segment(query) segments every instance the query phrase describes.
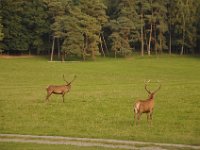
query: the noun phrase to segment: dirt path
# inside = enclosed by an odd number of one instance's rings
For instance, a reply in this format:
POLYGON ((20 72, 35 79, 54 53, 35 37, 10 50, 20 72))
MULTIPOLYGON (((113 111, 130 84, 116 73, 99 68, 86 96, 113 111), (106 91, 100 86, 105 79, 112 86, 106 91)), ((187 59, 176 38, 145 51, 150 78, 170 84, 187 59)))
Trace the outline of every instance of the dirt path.
POLYGON ((185 149, 190 149, 199 150, 200 146, 185 145, 179 144, 166 144, 147 142, 141 142, 131 141, 121 140, 103 139, 83 138, 64 137, 60 136, 44 136, 28 135, 8 134, 0 134, 0 142, 8 142, 27 143, 46 144, 68 145, 69 145, 85 147, 101 147, 117 149, 117 148, 122 149, 126 149, 133 150, 131 149, 138 150, 163 150, 174 149, 178 150, 185 149))

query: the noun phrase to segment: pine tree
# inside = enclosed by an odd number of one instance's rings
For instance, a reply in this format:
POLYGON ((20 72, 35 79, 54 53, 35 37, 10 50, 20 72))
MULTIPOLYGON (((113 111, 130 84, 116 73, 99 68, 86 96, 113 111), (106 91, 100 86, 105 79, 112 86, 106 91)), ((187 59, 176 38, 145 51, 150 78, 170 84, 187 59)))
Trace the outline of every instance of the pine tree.
POLYGON ((199 0, 197 2, 196 8, 197 6, 197 14, 196 12, 197 17, 197 21, 196 19, 197 25, 197 35, 196 48, 195 53, 198 53, 199 55, 200 51, 200 43, 199 45, 200 41, 200 15, 199 16, 198 14, 200 14, 200 2, 199 0))
POLYGON ((29 40, 29 48, 30 52, 31 50, 35 53, 39 54, 41 52, 39 51, 45 50, 45 40, 48 41, 42 37, 48 36, 50 29, 49 27, 50 25, 49 21, 47 20, 48 16, 46 12, 47 11, 46 6, 41 0, 34 0, 32 1, 24 1, 23 6, 23 13, 21 14, 22 18, 22 19, 21 23, 24 25, 24 29, 26 30, 27 37, 29 40))
POLYGON ((104 51, 99 49, 102 41, 101 40, 100 35, 102 31, 102 26, 106 23, 108 18, 106 14, 106 9, 107 9, 102 0, 94 0, 88 1, 80 0, 81 6, 82 6, 81 9, 84 14, 85 12, 85 17, 83 18, 85 25, 84 24, 85 30, 84 29, 85 37, 85 46, 84 48, 86 53, 90 55, 91 55, 92 59, 95 59, 95 56, 98 55, 100 54, 98 53, 103 51, 104 54, 104 51))
POLYGON ((1 2, 3 6, 2 13, 4 30, 5 38, 4 36, 3 42, 5 46, 4 47, 5 50, 28 50, 28 40, 26 37, 26 36, 23 31, 24 29, 22 23, 21 25, 22 18, 20 15, 22 11, 22 7, 23 1, 14 2, 13 0, 9 0, 7 1, 3 1, 1 2))
POLYGON ((145 41, 144 36, 145 32, 144 34, 145 30, 145 20, 147 19, 146 16, 147 13, 150 9, 150 5, 148 1, 149 0, 136 0, 136 8, 138 15, 140 19, 140 25, 139 23, 140 30, 139 28, 140 32, 140 36, 141 48, 141 54, 143 57, 144 53, 145 41))
MULTIPOLYGON (((2 21, 2 11, 3 5, 2 7, 2 2, 0 0, 0 42, 4 39, 2 38, 4 38, 3 28, 2 21)), ((2 46, 1 45, 1 43, 0 44, 0 51, 2 46)))
POLYGON ((197 14, 197 10, 196 1, 192 0, 176 0, 175 11, 175 21, 174 34, 176 34, 176 46, 180 48, 180 55, 182 55, 187 52, 189 52, 193 53, 196 46, 197 34, 197 18, 198 18, 196 14, 197 14))
POLYGON ((0 17, 0 53, 4 52, 3 51, 3 44, 1 42, 3 40, 4 36, 3 30, 3 26, 1 22, 2 22, 1 15, 0 17))
POLYGON ((84 59, 82 60, 86 60, 86 54, 84 50, 84 24, 82 18, 84 18, 84 16, 81 10, 78 6, 70 6, 69 15, 66 15, 64 16, 65 20, 63 31, 65 32, 65 36, 63 40, 64 41, 62 45, 62 50, 69 55, 75 55, 84 59))
POLYGON ((48 7, 48 13, 51 20, 51 26, 52 34, 51 32, 52 42, 53 42, 52 46, 51 61, 53 58, 54 53, 53 55, 55 44, 56 46, 55 41, 58 43, 56 47, 58 52, 58 56, 60 56, 60 49, 61 47, 62 55, 62 60, 64 60, 66 55, 68 56, 73 54, 75 55, 79 55, 80 52, 77 49, 78 45, 80 45, 81 44, 76 44, 76 45, 72 43, 71 39, 73 39, 74 32, 78 32, 77 29, 77 18, 74 17, 73 12, 74 12, 73 5, 74 5, 73 1, 69 0, 68 1, 58 0, 49 0, 51 1, 45 0, 46 3, 48 7), (74 46, 76 47, 72 47, 72 45, 74 46), (73 48, 74 50, 74 51, 72 50, 73 48))
POLYGON ((163 51, 163 49, 167 49, 165 34, 168 30, 167 17, 167 4, 165 0, 155 0, 153 3, 154 14, 155 18, 154 29, 154 37, 155 51, 157 54, 158 49, 161 54, 163 51))
POLYGON ((167 35, 168 43, 168 51, 169 49, 168 53, 171 54, 173 50, 172 51, 172 47, 174 44, 173 36, 172 36, 174 32, 175 25, 176 19, 175 20, 176 16, 175 18, 176 14, 175 12, 176 10, 176 6, 175 8, 176 4, 176 1, 167 0, 166 2, 167 8, 167 13, 168 23, 167 21, 168 25, 168 37, 167 35))
POLYGON ((3 31, 3 26, 1 22, 2 22, 2 18, 0 16, 0 41, 2 41, 4 36, 3 31))
POLYGON ((31 1, 21 0, 16 1, 12 0, 7 0, 9 1, 2 1, 3 8, 2 11, 3 22, 4 30, 4 34, 5 36, 3 40, 5 50, 15 50, 20 51, 35 50, 37 51, 42 46, 43 42, 43 35, 47 33, 48 31, 48 25, 46 12, 44 3, 40 0, 31 1))
POLYGON ((133 50, 133 48, 130 44, 136 42, 134 41, 138 41, 139 36, 138 35, 136 22, 137 14, 135 8, 135 2, 132 0, 116 0, 118 1, 113 1, 112 0, 109 14, 110 13, 112 21, 107 25, 107 28, 112 32, 109 37, 110 41, 112 41, 111 48, 111 50, 113 50, 116 57, 116 54, 118 54, 122 56, 126 56, 131 54, 133 50))
POLYGON ((103 24, 107 21, 107 17, 105 11, 106 8, 102 1, 95 0, 91 1, 73 0, 69 0, 68 2, 60 0, 61 1, 52 1, 48 6, 50 7, 50 11, 52 15, 54 18, 53 23, 51 28, 52 28, 54 36, 60 38, 62 42, 61 47, 63 52, 68 55, 75 55, 79 57, 82 56, 83 60, 87 59, 86 58, 86 57, 90 57, 94 60, 96 55, 99 55, 99 48, 100 40, 99 35, 101 32, 103 24), (58 9, 60 6, 60 11, 53 11, 58 9))
POLYGON ((187 12, 188 10, 188 16, 187 20, 188 19, 187 23, 186 38, 186 46, 187 50, 186 48, 186 53, 190 53, 194 54, 196 46, 197 36, 198 38, 197 32, 198 26, 197 28, 198 22, 198 16, 199 18, 198 11, 198 2, 195 0, 190 0, 192 1, 188 1, 187 12))

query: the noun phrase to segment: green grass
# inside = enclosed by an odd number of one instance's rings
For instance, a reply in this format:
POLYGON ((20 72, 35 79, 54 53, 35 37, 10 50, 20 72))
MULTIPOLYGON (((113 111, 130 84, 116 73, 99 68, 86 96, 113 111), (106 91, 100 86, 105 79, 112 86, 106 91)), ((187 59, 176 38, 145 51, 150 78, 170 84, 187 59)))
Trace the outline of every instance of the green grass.
MULTIPOLYGON (((98 60, 94 62, 49 62, 45 59, 39 57, 27 58, 0 59, 0 133, 36 134, 37 135, 54 135, 78 137, 83 137, 106 138, 143 141, 191 144, 195 144, 200 145, 200 96, 199 92, 200 88, 200 58, 182 57, 151 57, 147 58, 135 57, 127 59, 112 59, 98 60), (153 118, 153 127, 148 127, 146 119, 146 115, 143 115, 139 126, 134 126, 133 112, 132 107, 135 100, 140 99, 146 99, 147 93, 144 89, 144 81, 148 79, 154 81, 161 80, 162 87, 155 97, 155 108, 153 118), (78 79, 73 83, 71 91, 65 97, 65 103, 62 103, 62 97, 58 95, 51 96, 49 103, 45 102, 46 91, 45 88, 50 84, 63 84, 62 74, 65 74, 66 79, 70 81, 76 73, 78 79)), ((150 83, 150 89, 155 89, 159 85, 156 83, 150 83)))
MULTIPOLYGON (((113 149, 98 147, 83 147, 67 145, 56 145, 42 144, 38 144, 22 143, 11 143, 7 142, 1 143, 0 141, 0 146, 1 150, 98 150, 96 149, 101 150, 113 150, 113 149)), ((119 148, 118 150, 120 150, 119 148)))

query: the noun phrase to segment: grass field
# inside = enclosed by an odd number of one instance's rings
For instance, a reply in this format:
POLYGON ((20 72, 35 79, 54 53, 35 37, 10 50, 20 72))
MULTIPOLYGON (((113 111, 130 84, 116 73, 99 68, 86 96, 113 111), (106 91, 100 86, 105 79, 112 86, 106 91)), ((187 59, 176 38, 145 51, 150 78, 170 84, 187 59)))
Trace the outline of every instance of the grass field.
MULTIPOLYGON (((41 57, 0 59, 0 133, 34 134, 37 135, 57 135, 61 136, 105 138, 131 140, 170 143, 179 143, 196 145, 200 145, 200 92, 200 58, 170 56, 158 57, 160 58, 152 57, 147 58, 136 57, 125 59, 110 59, 98 60, 94 62, 50 62, 46 59, 41 57), (140 125, 134 126, 133 110, 132 107, 135 100, 140 99, 146 99, 147 93, 144 89, 144 81, 148 79, 154 81, 161 80, 162 87, 155 97, 155 108, 153 118, 153 126, 149 127, 146 120, 146 115, 142 115, 140 125), (65 97, 65 103, 62 102, 62 97, 58 95, 51 96, 49 102, 45 101, 47 84, 64 84, 62 77, 64 73, 66 78, 69 82, 75 74, 78 77, 72 86, 72 90, 65 97)), ((158 84, 154 82, 148 86, 153 90, 157 88, 158 84)))
POLYGON ((21 143, 6 143, 8 142, 2 143, 0 141, 0 146, 1 150, 14 150, 12 149, 17 150, 75 150, 79 149, 80 150, 98 150, 96 149, 101 150, 114 150, 112 149, 107 148, 91 147, 83 147, 63 145, 55 145, 41 144, 37 144, 21 143))

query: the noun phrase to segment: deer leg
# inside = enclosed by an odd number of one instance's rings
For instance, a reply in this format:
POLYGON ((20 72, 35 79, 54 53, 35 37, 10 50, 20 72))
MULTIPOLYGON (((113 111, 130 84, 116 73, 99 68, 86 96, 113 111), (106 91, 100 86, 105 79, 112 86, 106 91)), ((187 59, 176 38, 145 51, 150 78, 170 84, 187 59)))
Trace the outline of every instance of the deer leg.
POLYGON ((147 121, 149 124, 150 113, 147 113, 147 121))
POLYGON ((149 121, 151 126, 152 122, 152 118, 153 112, 151 112, 153 111, 149 112, 149 120, 151 121, 149 121))
POLYGON ((47 93, 46 100, 48 101, 50 96, 51 96, 52 93, 47 93))
POLYGON ((134 110, 134 122, 135 126, 137 124, 137 120, 136 116, 137 114, 134 110))
POLYGON ((63 99, 63 103, 64 103, 64 99, 65 93, 62 94, 63 99))
POLYGON ((139 117, 140 113, 138 109, 137 110, 137 105, 135 103, 134 108, 134 124, 137 125, 137 122, 139 121, 140 115, 139 117))
POLYGON ((153 110, 150 115, 150 119, 152 120, 153 119, 152 115, 153 117, 153 110))
POLYGON ((150 113, 150 119, 152 123, 152 120, 153 112, 150 113))
POLYGON ((137 113, 137 120, 138 124, 139 124, 141 113, 137 113))

